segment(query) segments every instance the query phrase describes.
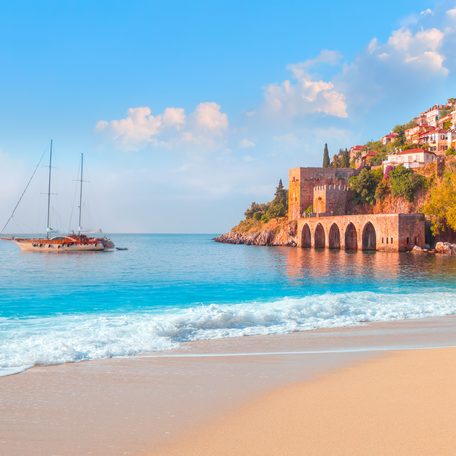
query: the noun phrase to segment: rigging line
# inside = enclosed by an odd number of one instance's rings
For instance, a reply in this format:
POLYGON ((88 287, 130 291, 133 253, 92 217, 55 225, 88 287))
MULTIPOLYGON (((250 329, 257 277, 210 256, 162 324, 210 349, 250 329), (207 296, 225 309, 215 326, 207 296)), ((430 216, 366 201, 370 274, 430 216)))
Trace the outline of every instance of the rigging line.
POLYGON ((26 186, 22 193, 11 214, 7 221, 3 227, 0 232, 0 234, 3 233, 6 228, 10 222, 13 218, 17 209, 19 206, 23 198, 33 179, 45 155, 47 151, 45 148, 29 180, 28 181, 26 186))

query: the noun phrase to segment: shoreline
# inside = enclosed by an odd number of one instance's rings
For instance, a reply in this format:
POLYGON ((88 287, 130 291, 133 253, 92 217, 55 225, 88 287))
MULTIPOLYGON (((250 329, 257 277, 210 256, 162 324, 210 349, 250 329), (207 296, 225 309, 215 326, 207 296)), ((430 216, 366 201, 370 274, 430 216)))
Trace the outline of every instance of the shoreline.
POLYGON ((332 372, 373 359, 383 358, 386 354, 372 349, 397 350, 398 346, 414 348, 456 344, 456 317, 443 317, 408 321, 402 321, 347 328, 327 329, 280 335, 258 336, 193 342, 163 356, 120 358, 50 366, 35 367, 21 374, 0 378, 0 403, 4 412, 0 417, 0 452, 13 456, 25 454, 30 456, 43 454, 80 455, 150 454, 166 445, 179 440, 182 435, 196 430, 212 419, 225 415, 271 392, 289 385, 312 381, 332 372))
POLYGON ((263 395, 179 438, 159 451, 147 454, 158 456, 197 456, 245 454, 252 456, 284 455, 293 456, 308 454, 325 456, 330 454, 345 455, 393 455, 402 454, 452 456, 456 445, 454 426, 456 418, 456 391, 453 386, 456 380, 456 348, 447 349, 443 348, 438 350, 429 349, 391 352, 384 356, 361 361, 323 375, 316 379, 283 386, 263 395))

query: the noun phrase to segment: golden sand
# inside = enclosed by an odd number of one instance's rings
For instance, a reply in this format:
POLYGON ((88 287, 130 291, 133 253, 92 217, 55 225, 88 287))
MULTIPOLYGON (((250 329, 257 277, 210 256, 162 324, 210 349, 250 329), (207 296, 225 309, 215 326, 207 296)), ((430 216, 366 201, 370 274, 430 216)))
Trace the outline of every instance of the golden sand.
POLYGON ((414 455, 456 455, 456 349, 429 349, 388 353, 385 357, 367 361, 358 365, 333 372, 315 381, 297 384, 277 390, 227 415, 180 439, 156 454, 167 456, 221 456, 246 455, 250 456, 335 455, 414 455))

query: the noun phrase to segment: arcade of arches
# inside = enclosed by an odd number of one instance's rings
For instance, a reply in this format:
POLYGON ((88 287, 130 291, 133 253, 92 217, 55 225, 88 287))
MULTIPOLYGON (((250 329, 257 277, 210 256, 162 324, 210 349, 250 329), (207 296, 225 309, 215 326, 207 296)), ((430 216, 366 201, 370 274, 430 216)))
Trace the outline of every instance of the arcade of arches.
POLYGON ((333 249, 373 251, 377 250, 392 251, 405 251, 410 250, 416 245, 423 247, 425 243, 425 222, 423 214, 370 214, 368 215, 354 215, 311 217, 299 218, 298 223, 298 246, 305 248, 326 248, 333 249))

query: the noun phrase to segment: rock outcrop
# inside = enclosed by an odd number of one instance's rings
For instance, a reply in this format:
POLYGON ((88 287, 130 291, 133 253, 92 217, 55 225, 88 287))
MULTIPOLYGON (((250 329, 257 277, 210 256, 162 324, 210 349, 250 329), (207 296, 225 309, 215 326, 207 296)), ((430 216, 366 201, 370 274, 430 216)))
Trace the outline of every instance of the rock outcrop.
POLYGON ((239 244, 265 246, 296 246, 297 225, 296 221, 289 221, 285 218, 273 219, 266 223, 252 220, 245 220, 235 227, 228 233, 222 235, 214 239, 217 242, 235 244, 239 244))
POLYGON ((437 242, 435 246, 435 249, 436 253, 446 255, 456 255, 456 244, 454 244, 447 242, 437 242))

